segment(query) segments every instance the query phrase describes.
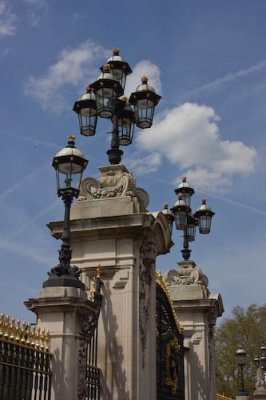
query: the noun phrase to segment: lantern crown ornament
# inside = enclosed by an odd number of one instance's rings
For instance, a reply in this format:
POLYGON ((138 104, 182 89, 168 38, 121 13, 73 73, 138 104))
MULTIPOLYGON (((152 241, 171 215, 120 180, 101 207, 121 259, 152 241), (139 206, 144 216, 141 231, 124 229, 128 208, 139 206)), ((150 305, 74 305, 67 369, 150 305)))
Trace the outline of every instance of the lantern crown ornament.
POLYGON ((182 181, 178 186, 176 190, 175 188, 175 192, 178 196, 179 192, 183 194, 183 198, 187 205, 190 207, 191 202, 191 198, 194 193, 195 193, 193 188, 189 186, 188 181, 187 183, 187 179, 184 175, 184 177, 182 177, 182 181))

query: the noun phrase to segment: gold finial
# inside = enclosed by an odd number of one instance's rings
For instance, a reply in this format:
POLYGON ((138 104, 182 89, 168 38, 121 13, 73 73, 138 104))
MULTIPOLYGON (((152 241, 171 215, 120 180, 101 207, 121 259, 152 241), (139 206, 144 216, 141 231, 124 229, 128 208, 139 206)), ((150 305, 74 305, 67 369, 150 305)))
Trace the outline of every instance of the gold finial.
POLYGON ((202 204, 206 204, 206 198, 202 198, 202 204))
POLYGON ((141 80, 143 84, 147 84, 148 80, 148 77, 144 75, 144 76, 141 77, 141 80))
POLYGON ((114 56, 117 55, 119 55, 120 51, 120 49, 116 47, 112 49, 114 50, 112 51, 114 56))
POLYGON ((101 265, 100 263, 97 267, 96 272, 96 278, 100 278, 101 272, 101 265))
POLYGON ((124 96, 120 98, 121 101, 126 102, 127 102, 128 98, 125 96, 124 96))
POLYGON ((0 320, 0 337, 3 336, 4 326, 4 321, 5 317, 3 313, 1 313, 0 320))
POLYGON ((71 134, 70 134, 68 138, 69 143, 70 142, 74 142, 75 144, 75 138, 76 140, 75 135, 71 134))
POLYGON ((13 316, 11 320, 10 331, 10 339, 13 340, 15 339, 15 329, 16 331, 15 323, 15 319, 13 316))
POLYGON ((187 182, 187 177, 185 176, 182 177, 182 181, 183 183, 187 182))
POLYGON ((104 64, 102 68, 103 68, 103 73, 109 73, 110 71, 110 65, 108 64, 104 64))
POLYGON ((17 320, 16 333, 15 341, 16 340, 18 342, 20 342, 20 332, 21 334, 20 320, 17 320))
POLYGON ((164 202, 163 207, 164 209, 168 209, 169 208, 169 204, 166 202, 164 202))
POLYGON ((4 331, 4 336, 5 338, 9 338, 9 333, 10 323, 10 319, 9 315, 7 315, 5 320, 4 327, 5 333, 4 331))

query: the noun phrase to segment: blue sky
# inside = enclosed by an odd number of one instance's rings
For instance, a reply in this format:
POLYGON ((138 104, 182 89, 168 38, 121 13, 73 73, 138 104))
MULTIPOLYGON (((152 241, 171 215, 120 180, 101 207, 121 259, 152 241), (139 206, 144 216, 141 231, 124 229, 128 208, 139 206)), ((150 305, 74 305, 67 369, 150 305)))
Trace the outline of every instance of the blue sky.
MULTIPOLYGON (((227 317, 234 305, 265 304, 266 214, 266 192, 264 185, 266 176, 265 139, 266 115, 266 2, 262 0, 225 0, 221 2, 211 0, 141 1, 105 1, 0 0, 0 58, 1 72, 0 111, 1 157, 0 204, 1 208, 0 241, 1 266, 0 297, 1 310, 22 319, 33 320, 33 315, 24 308, 23 301, 31 297, 36 297, 48 270, 57 263, 57 253, 60 243, 51 238, 45 223, 63 218, 63 207, 56 195, 54 172, 51 167, 51 161, 55 153, 65 145, 67 136, 73 132, 77 137, 77 145, 90 159, 86 174, 97 178, 99 166, 107 164, 106 151, 109 147, 110 124, 102 119, 98 124, 97 135, 92 138, 83 138, 78 133, 78 120, 72 109, 74 101, 79 98, 87 84, 95 80, 99 68, 110 55, 113 47, 120 47, 122 57, 132 66, 133 73, 128 80, 127 93, 134 90, 143 74, 149 75, 151 83, 162 96, 152 129, 135 133, 134 143, 125 149, 124 164, 136 175, 138 185, 150 193, 150 211, 160 210, 166 200, 171 206, 175 201, 174 189, 181 176, 186 175, 197 192, 193 199, 193 209, 197 208, 204 194, 215 213, 211 235, 198 235, 192 246, 192 257, 209 278, 210 291, 222 294, 227 317)), ((162 272, 173 268, 181 258, 182 239, 178 231, 174 231, 173 239, 176 244, 168 255, 159 257, 157 265, 162 272)))

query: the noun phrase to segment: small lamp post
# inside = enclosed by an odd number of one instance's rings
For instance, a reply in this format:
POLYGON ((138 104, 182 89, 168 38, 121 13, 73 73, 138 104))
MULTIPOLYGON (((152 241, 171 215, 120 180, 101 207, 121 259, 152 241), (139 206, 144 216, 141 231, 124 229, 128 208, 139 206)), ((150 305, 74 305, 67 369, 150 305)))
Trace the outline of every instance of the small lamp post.
POLYGON ((212 218, 215 214, 211 209, 206 203, 206 199, 202 199, 202 204, 193 215, 190 205, 192 196, 195 193, 193 188, 189 186, 186 177, 182 177, 182 182, 175 191, 178 197, 178 198, 171 210, 174 216, 175 221, 176 229, 183 231, 183 248, 181 251, 184 260, 189 260, 191 251, 189 248, 189 243, 195 240, 197 226, 201 234, 208 234, 210 231, 212 218))
POLYGON ((72 251, 70 247, 70 209, 74 197, 78 197, 83 172, 87 166, 88 162, 80 151, 75 146, 75 136, 71 135, 69 138, 67 146, 57 153, 53 160, 52 165, 56 171, 57 185, 57 195, 62 198, 65 208, 63 232, 61 237, 62 243, 61 248, 59 251, 59 264, 48 273, 49 277, 48 280, 43 283, 43 287, 60 286, 67 286, 80 288, 84 288, 84 284, 79 279, 80 271, 78 267, 70 265, 72 251))
POLYGON ((120 163, 123 152, 119 146, 126 146, 132 143, 133 134, 135 125, 142 129, 150 128, 153 122, 154 110, 161 97, 155 91, 153 87, 148 84, 148 77, 143 77, 141 83, 134 92, 130 95, 129 100, 123 97, 126 82, 126 78, 132 71, 128 63, 123 60, 119 53, 119 48, 113 49, 113 56, 107 60, 107 63, 100 67, 101 72, 96 81, 89 85, 86 93, 82 95, 80 99, 74 103, 73 109, 78 115, 81 135, 90 136, 95 135, 97 122, 97 117, 106 118, 112 120, 112 132, 111 147, 107 152, 110 163, 115 165, 120 163))
POLYGON ((244 384, 244 371, 246 354, 245 350, 242 348, 240 348, 236 350, 236 355, 238 366, 238 387, 237 396, 246 396, 248 395, 245 389, 244 384))

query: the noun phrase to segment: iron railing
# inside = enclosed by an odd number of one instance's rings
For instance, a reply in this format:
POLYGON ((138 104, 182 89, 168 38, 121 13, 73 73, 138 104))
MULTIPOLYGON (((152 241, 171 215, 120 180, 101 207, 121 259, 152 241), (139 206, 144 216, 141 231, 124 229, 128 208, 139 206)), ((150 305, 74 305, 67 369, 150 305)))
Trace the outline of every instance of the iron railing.
POLYGON ((0 316, 0 400, 50 400, 51 384, 51 373, 50 364, 52 355, 49 351, 49 334, 29 325, 24 322, 21 327, 19 320, 11 319, 3 314, 0 316))

